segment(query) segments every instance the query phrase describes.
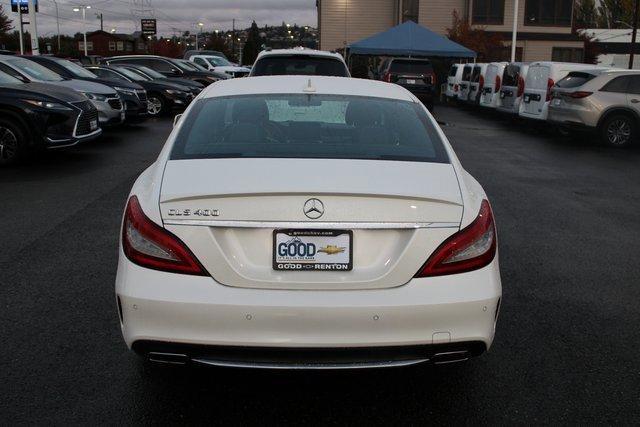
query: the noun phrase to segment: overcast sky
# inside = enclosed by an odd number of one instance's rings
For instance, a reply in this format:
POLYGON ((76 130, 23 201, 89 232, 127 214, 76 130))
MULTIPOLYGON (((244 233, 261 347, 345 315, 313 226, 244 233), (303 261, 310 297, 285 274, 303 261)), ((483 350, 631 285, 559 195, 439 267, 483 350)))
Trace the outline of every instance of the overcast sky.
MULTIPOLYGON (((217 29, 231 29, 232 19, 236 18, 236 28, 247 28, 254 19, 259 25, 287 23, 317 26, 315 0, 149 0, 155 12, 155 17, 158 21, 158 32, 164 36, 173 33, 172 26, 182 31, 195 29, 195 22, 204 22, 206 30, 217 29)), ((107 32, 113 27, 119 32, 131 33, 135 29, 131 11, 133 9, 132 2, 127 0, 85 0, 84 4, 92 5, 92 9, 87 11, 87 31, 92 31, 100 28, 100 22, 94 14, 103 13, 104 28, 107 32)), ((60 31, 64 34, 73 34, 82 30, 83 26, 80 13, 73 12, 74 5, 81 4, 83 0, 58 0, 60 21, 60 31)), ((55 6, 53 0, 39 0, 38 31, 40 35, 50 35, 56 32, 55 6)), ((0 0, 10 18, 17 24, 18 15, 10 11, 9 0, 0 0)))

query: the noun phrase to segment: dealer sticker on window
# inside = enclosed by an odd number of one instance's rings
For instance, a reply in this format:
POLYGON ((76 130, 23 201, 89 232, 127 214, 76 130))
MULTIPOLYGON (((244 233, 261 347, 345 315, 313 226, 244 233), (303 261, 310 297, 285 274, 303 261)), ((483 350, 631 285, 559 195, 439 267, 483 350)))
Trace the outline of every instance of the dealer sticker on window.
POLYGON ((273 249, 273 270, 331 271, 352 271, 352 232, 345 230, 274 230, 273 249))

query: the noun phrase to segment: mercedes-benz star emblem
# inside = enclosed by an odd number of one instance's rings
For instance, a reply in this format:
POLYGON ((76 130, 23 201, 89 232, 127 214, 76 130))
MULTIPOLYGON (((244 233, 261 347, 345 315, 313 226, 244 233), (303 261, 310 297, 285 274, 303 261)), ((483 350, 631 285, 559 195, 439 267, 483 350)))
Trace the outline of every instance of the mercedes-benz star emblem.
POLYGON ((306 201, 303 208, 303 211, 306 216, 311 219, 317 219, 321 217, 324 213, 324 205, 320 200, 315 198, 311 198, 306 201))

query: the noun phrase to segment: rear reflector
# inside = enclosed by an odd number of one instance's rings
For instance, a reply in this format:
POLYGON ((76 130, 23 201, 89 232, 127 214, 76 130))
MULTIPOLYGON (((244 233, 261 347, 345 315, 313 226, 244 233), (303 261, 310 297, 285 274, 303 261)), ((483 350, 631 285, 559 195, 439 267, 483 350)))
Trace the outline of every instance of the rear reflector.
POLYGON ((128 259, 141 266, 157 270, 190 275, 207 275, 205 270, 184 243, 171 233, 150 220, 144 213, 136 196, 132 196, 129 200, 125 213, 122 232, 122 243, 124 252, 128 259))
POLYGON ((438 247, 415 277, 423 277, 462 273, 484 267, 492 261, 496 253, 497 239, 492 211, 488 201, 483 200, 477 217, 470 225, 450 237, 438 247))

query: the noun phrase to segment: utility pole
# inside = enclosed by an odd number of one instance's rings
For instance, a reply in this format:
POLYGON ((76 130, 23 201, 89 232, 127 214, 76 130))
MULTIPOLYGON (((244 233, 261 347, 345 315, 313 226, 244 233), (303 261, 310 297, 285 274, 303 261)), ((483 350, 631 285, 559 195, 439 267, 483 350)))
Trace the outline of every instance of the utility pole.
POLYGON ((58 47, 57 51, 58 53, 60 52, 61 44, 60 27, 59 20, 59 16, 58 5, 57 0, 52 0, 54 3, 56 11, 56 15, 57 33, 57 43, 58 47))
POLYGON ((516 62, 516 46, 517 36, 518 14, 518 0, 514 0, 514 6, 513 21, 512 34, 511 57, 511 62, 516 62))
POLYGON ((30 28, 32 55, 36 56, 40 55, 38 38, 36 17, 35 2, 34 0, 28 0, 29 12, 29 18, 31 27, 30 28))
POLYGON ((235 49, 235 19, 233 19, 232 22, 232 50, 234 56, 236 54, 235 49))
POLYGON ((635 46, 637 31, 639 12, 640 0, 635 0, 634 13, 633 23, 632 38, 630 48, 629 69, 633 69, 634 56, 635 46))

